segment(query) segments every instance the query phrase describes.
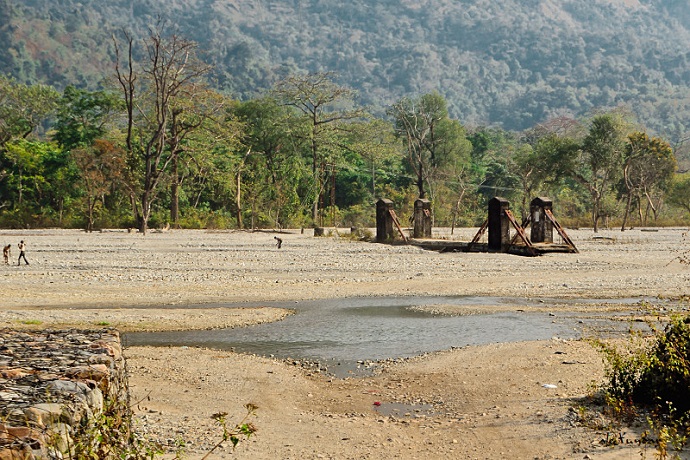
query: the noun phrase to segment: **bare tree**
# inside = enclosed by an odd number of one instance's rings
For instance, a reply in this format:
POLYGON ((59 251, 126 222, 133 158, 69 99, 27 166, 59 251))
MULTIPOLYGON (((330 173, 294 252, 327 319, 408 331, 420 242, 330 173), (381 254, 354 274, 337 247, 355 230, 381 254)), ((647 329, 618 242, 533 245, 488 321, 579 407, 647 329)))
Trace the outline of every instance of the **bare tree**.
MULTIPOLYGON (((389 108, 388 113, 394 118, 396 135, 403 141, 410 166, 415 175, 419 198, 426 198, 428 191, 430 199, 435 200, 435 190, 445 181, 461 181, 467 176, 472 146, 467 137, 465 129, 458 120, 449 118, 446 101, 438 92, 432 92, 414 99, 404 98, 389 108)), ((459 201, 464 193, 460 191, 459 201)))
POLYGON ((439 93, 430 93, 415 99, 403 98, 389 109, 389 114, 394 117, 396 131, 405 144, 409 162, 416 176, 416 185, 418 189, 419 198, 426 198, 426 190, 433 171, 436 167, 438 159, 436 153, 438 142, 438 136, 437 129, 442 120, 446 119, 448 115, 445 101, 439 93))
POLYGON ((124 33, 126 48, 126 57, 122 56, 118 41, 114 38, 116 54, 116 75, 122 91, 127 112, 127 125, 126 144, 132 166, 144 170, 136 175, 139 180, 131 188, 132 204, 140 232, 146 233, 153 204, 165 180, 172 177, 174 196, 178 182, 175 171, 178 159, 183 152, 183 143, 194 131, 199 129, 209 114, 208 107, 199 107, 196 99, 208 91, 201 81, 211 68, 197 60, 197 44, 174 35, 168 38, 162 37, 160 28, 155 28, 145 42, 145 61, 137 71, 133 56, 134 40, 128 33, 124 33))

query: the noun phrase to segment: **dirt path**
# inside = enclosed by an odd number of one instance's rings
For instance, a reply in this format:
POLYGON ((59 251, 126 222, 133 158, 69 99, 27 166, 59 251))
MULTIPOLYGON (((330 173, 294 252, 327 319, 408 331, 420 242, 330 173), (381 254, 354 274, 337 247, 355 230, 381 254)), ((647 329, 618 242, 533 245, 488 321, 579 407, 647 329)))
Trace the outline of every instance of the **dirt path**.
MULTIPOLYGON (((557 299, 640 297, 642 304, 650 298, 689 295, 690 268, 673 261, 682 246, 682 228, 656 231, 601 232, 569 231, 580 254, 548 254, 534 259, 501 254, 434 253, 409 246, 390 246, 358 242, 342 237, 316 238, 298 231, 283 233, 283 248, 274 247, 273 233, 181 231, 142 235, 117 232, 86 234, 75 231, 0 231, 0 244, 26 240, 29 266, 0 266, 0 324, 13 327, 115 326, 124 330, 155 330, 238 326, 281 319, 295 300, 369 296, 464 295, 542 298, 541 310, 558 314, 566 309, 584 312, 621 310, 615 302, 566 305, 557 299), (226 302, 245 302, 243 310, 222 308, 226 302), (278 308, 258 308, 269 302, 278 308)), ((239 420, 248 401, 260 406, 253 422, 260 430, 234 452, 226 445, 209 458, 403 458, 578 459, 641 458, 639 447, 604 448, 598 443, 606 434, 576 424, 578 408, 590 391, 590 384, 603 378, 601 358, 586 342, 558 340, 502 344, 499 336, 496 344, 444 351, 392 364, 374 377, 340 380, 266 358, 188 347, 153 348, 135 347, 126 350, 140 431, 172 449, 179 439, 187 439, 186 458, 200 458, 219 439, 220 431, 211 415, 228 411, 231 421, 239 420)), ((462 310, 440 303, 431 308, 442 314, 467 314, 513 306, 481 306, 462 310)), ((476 229, 462 229, 454 236, 467 242, 476 229)), ((650 313, 665 311, 665 303, 651 302, 650 313)))

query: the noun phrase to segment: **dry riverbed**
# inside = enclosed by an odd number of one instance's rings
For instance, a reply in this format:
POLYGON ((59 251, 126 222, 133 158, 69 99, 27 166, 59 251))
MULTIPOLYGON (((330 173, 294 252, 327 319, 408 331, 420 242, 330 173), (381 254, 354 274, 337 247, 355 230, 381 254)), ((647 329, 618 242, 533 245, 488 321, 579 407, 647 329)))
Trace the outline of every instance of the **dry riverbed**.
MULTIPOLYGON (((295 301, 360 296, 482 296, 537 299, 529 309, 553 313, 618 313, 629 308, 614 301, 619 298, 640 299, 638 308, 651 315, 685 310, 684 304, 670 306, 664 299, 689 295, 690 268, 675 260, 688 245, 681 228, 652 231, 568 231, 580 254, 548 254, 535 258, 483 253, 436 253, 409 246, 389 246, 349 240, 346 235, 317 238, 298 230, 282 232, 283 248, 277 249, 271 232, 176 231, 143 235, 116 230, 91 234, 63 230, 0 231, 0 244, 13 243, 13 262, 19 240, 26 240, 29 265, 0 266, 0 325, 19 328, 78 327, 115 327, 124 331, 202 329, 236 327, 283 319, 295 301), (581 302, 577 299, 610 299, 598 302, 581 302)), ((139 432, 173 450, 184 439, 187 458, 200 458, 220 439, 221 431, 211 415, 227 411, 232 422, 241 419, 246 402, 260 406, 252 421, 260 431, 234 451, 225 444, 208 458, 417 458, 614 459, 640 458, 641 449, 633 444, 611 448, 600 445, 606 433, 582 425, 578 408, 586 403, 593 382, 600 382, 605 374, 601 358, 587 342, 555 337, 547 341, 504 343, 497 336, 495 344, 458 348, 385 364, 375 376, 340 379, 274 359, 199 348, 179 347, 131 347, 126 350, 139 432)), ((425 308, 446 316, 526 309, 509 303, 459 306, 440 303, 425 308)), ((477 229, 458 229, 452 237, 469 242, 477 229)), ((635 430, 626 430, 627 440, 634 441, 635 430)), ((447 231, 435 236, 451 239, 447 231)))

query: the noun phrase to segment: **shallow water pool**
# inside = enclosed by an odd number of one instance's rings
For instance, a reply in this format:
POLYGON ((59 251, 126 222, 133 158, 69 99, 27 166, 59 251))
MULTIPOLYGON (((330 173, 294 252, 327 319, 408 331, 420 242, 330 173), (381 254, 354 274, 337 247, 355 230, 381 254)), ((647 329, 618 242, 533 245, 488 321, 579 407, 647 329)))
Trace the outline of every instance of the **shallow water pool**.
MULTIPOLYGON (((543 306, 545 300, 479 297, 417 297, 413 298, 357 298, 302 302, 289 305, 296 313, 279 322, 241 328, 201 331, 142 333, 126 333, 123 338, 126 345, 167 346, 197 346, 246 352, 266 356, 319 362, 331 372, 341 376, 366 367, 365 362, 408 357, 451 348, 491 343, 549 339, 553 337, 566 338, 577 338, 582 336, 584 330, 600 327, 605 322, 611 327, 625 329, 625 323, 617 324, 588 315, 587 320, 568 313, 557 314, 522 312, 519 307, 538 303, 543 306), (516 307, 515 311, 486 314, 472 314, 461 316, 441 316, 415 310, 409 307, 438 304, 484 306, 489 312, 492 305, 510 305, 516 307)), ((632 307, 636 299, 629 299, 632 307)))

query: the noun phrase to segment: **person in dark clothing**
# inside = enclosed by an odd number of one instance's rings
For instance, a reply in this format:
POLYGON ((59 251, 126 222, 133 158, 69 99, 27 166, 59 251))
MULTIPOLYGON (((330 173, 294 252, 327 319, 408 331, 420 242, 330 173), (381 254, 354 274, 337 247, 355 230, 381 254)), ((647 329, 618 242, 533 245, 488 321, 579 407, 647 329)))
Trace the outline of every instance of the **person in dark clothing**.
POLYGON ((22 258, 23 258, 27 266, 29 263, 25 255, 26 246, 23 240, 18 244, 19 251, 18 264, 19 265, 21 265, 21 262, 22 258))
POLYGON ((283 240, 280 238, 276 236, 274 236, 274 238, 276 241, 276 245, 278 249, 280 249, 282 245, 283 240))

